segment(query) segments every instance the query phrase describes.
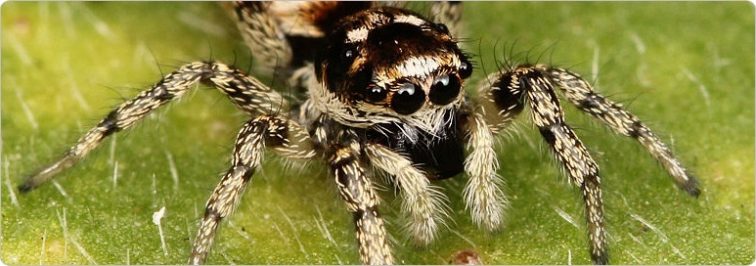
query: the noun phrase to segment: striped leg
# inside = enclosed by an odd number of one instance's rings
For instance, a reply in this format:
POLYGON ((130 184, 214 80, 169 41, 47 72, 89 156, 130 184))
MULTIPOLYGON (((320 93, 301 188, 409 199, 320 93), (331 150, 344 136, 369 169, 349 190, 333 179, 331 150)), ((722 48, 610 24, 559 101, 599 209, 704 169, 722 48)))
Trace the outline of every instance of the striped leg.
POLYGON ((285 156, 292 158, 310 158, 316 155, 307 135, 296 123, 269 116, 262 116, 246 123, 238 134, 231 162, 231 166, 212 193, 206 205, 205 213, 194 241, 191 256, 189 260, 190 264, 202 264, 206 259, 221 221, 230 215, 241 198, 243 191, 256 169, 260 165, 265 147, 269 147, 285 156))
POLYGON ((354 147, 359 147, 359 143, 353 142, 348 145, 334 147, 328 159, 342 198, 346 201, 349 211, 353 213, 361 259, 363 264, 378 265, 384 265, 393 264, 393 259, 388 242, 388 236, 383 221, 378 212, 377 207, 379 200, 372 185, 359 161, 359 151, 354 147))
POLYGON ((578 75, 564 69, 554 68, 547 71, 549 75, 565 94, 566 98, 574 104, 581 110, 590 114, 603 122, 617 133, 636 139, 645 149, 663 165, 679 187, 691 195, 696 197, 701 193, 696 178, 689 173, 675 157, 666 145, 634 115, 623 109, 621 105, 614 102, 595 92, 589 83, 584 80, 578 75))
POLYGON ((393 177, 402 195, 403 202, 402 207, 402 211, 407 214, 409 220, 406 229, 417 243, 423 245, 429 244, 435 237, 439 224, 443 223, 442 218, 448 215, 444 208, 443 196, 436 186, 431 185, 429 178, 413 165, 411 161, 405 157, 381 145, 375 144, 369 144, 364 148, 372 166, 374 166, 393 177))
POLYGON ((290 46, 276 20, 270 9, 272 2, 252 1, 246 2, 239 1, 223 3, 232 13, 242 37, 254 56, 258 66, 256 73, 260 73, 268 75, 272 74, 282 67, 288 66, 292 58, 292 51, 290 46))
POLYGON ((491 83, 490 90, 484 94, 484 100, 482 104, 485 117, 493 117, 489 114, 494 106, 501 110, 498 120, 491 124, 501 124, 506 120, 510 119, 512 115, 520 112, 526 99, 530 106, 532 113, 532 118, 544 139, 548 143, 558 160, 564 167, 569 177, 570 181, 581 189, 586 209, 587 230, 590 243, 590 254, 594 264, 608 264, 608 250, 604 225, 603 210, 603 205, 601 196, 599 170, 597 165, 572 129, 565 123, 563 113, 553 87, 552 82, 542 68, 536 67, 522 66, 502 74, 491 83))
POLYGON ((516 72, 525 90, 532 110, 532 119, 538 127, 544 139, 550 146, 558 159, 565 168, 573 184, 578 185, 581 189, 586 207, 587 229, 590 242, 590 251, 593 262, 597 264, 608 264, 608 255, 604 224, 602 194, 601 196, 599 169, 589 153, 570 126, 565 123, 563 112, 560 106, 552 85, 540 72, 527 69, 516 72))
POLYGON ((277 112, 286 107, 286 102, 277 92, 273 91, 255 78, 250 77, 238 70, 221 63, 213 62, 195 62, 184 65, 177 70, 167 75, 150 89, 142 92, 134 98, 123 103, 113 110, 93 128, 88 131, 60 159, 28 177, 24 183, 18 187, 20 191, 25 192, 32 190, 64 170, 74 165, 100 144, 107 136, 130 127, 156 109, 182 96, 195 84, 200 81, 214 85, 225 94, 241 109, 253 114, 277 112))

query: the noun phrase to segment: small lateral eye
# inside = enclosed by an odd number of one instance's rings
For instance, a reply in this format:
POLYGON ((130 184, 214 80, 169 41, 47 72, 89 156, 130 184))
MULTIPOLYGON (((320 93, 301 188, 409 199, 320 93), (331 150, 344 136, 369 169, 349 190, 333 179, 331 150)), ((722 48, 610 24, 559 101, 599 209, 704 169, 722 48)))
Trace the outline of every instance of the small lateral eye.
POLYGON ((354 57, 356 53, 354 49, 352 48, 347 48, 344 53, 343 55, 345 59, 350 59, 354 58, 354 57))
POLYGON ((472 67, 470 63, 466 61, 462 61, 462 62, 459 67, 459 70, 460 78, 465 79, 471 76, 472 72, 472 67))
POLYGON ((359 46, 354 44, 344 44, 344 45, 341 49, 341 55, 340 55, 344 61, 353 61, 359 54, 359 46))
POLYGON ((445 105, 451 103, 458 96, 461 89, 461 83, 459 79, 456 75, 443 74, 438 77, 434 82, 430 89, 429 97, 430 101, 436 104, 441 105, 445 105))
POLYGON ((387 96, 387 90, 379 86, 375 85, 371 85, 367 87, 366 98, 367 102, 379 102, 384 100, 387 96))
POLYGON ((449 30, 447 26, 445 24, 441 23, 436 23, 435 25, 438 30, 445 34, 449 34, 449 30))
POLYGON ((416 85, 412 83, 407 82, 399 85, 398 90, 394 94, 391 100, 391 108, 395 111, 400 114, 406 115, 411 114, 418 110, 424 104, 425 100, 425 93, 416 85))

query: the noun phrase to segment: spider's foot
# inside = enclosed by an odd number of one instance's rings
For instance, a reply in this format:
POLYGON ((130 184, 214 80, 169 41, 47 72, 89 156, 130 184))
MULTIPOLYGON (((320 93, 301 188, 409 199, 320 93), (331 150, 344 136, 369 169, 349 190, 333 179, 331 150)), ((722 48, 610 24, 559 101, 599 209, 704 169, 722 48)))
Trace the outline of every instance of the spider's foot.
POLYGON ((436 227, 435 222, 432 225, 428 224, 411 224, 407 227, 407 231, 412 239, 413 244, 420 247, 425 246, 431 243, 435 238, 436 227))
POLYGON ((601 252, 601 254, 592 254, 591 257, 592 260, 594 265, 608 265, 609 263, 608 253, 606 252, 601 252))
POLYGON ((52 175, 48 174, 43 173, 45 172, 41 172, 36 174, 28 176, 23 179, 24 181, 22 184, 17 187, 20 193, 26 193, 38 187, 43 183, 48 180, 52 178, 52 175))
POLYGON ((483 229, 489 232, 494 232, 498 230, 503 222, 504 210, 503 206, 497 202, 493 202, 485 206, 481 206, 485 208, 472 211, 473 221, 478 227, 483 229))
POLYGON ((687 181, 682 183, 678 184, 680 188, 692 196, 698 198, 701 192, 697 178, 689 173, 686 173, 687 177, 688 177, 687 181))
POLYGON ((18 189, 21 193, 25 193, 30 191, 35 188, 35 187, 27 182, 24 182, 24 183, 20 185, 17 187, 18 189))
MULTIPOLYGON (((439 225, 443 225, 444 221, 442 220, 441 216, 431 216, 427 217, 418 218, 414 219, 407 224, 405 229, 406 231, 412 239, 413 244, 420 247, 426 246, 435 240, 439 225)), ((445 212, 442 216, 446 216, 445 212)))
POLYGON ((22 193, 28 192, 36 188, 42 184, 52 179, 56 175, 66 169, 71 167, 78 161, 77 157, 66 155, 61 159, 53 164, 46 167, 31 175, 30 175, 23 179, 25 182, 18 186, 18 190, 22 193))

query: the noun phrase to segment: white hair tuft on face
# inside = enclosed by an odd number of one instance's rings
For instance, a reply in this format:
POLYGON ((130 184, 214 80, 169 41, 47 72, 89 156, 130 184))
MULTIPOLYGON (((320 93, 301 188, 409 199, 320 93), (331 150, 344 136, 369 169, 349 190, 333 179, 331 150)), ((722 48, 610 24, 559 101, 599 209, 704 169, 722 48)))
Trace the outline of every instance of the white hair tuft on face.
POLYGON ((427 24, 428 22, 424 20, 423 19, 413 15, 399 15, 398 17, 397 15, 393 21, 395 23, 406 23, 411 24, 417 26, 421 26, 427 24))
POLYGON ((405 77, 420 77, 428 75, 441 66, 434 57, 426 56, 422 56, 420 57, 414 57, 410 58, 399 64, 397 68, 401 74, 405 77))
POLYGON ((347 38, 346 42, 349 43, 355 43, 363 41, 367 39, 370 29, 367 27, 359 27, 361 28, 353 29, 347 32, 347 38))

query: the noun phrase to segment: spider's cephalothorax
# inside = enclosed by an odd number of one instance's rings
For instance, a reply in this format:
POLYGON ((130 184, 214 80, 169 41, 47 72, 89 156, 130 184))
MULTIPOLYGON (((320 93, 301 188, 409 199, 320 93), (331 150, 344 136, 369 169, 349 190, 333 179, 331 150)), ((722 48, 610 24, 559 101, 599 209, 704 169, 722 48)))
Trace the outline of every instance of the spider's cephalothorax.
POLYGON ((190 256, 191 264, 205 261, 221 221, 230 215, 268 148, 287 159, 322 159, 330 168, 340 194, 354 218, 361 261, 367 264, 390 264, 394 261, 383 221, 378 210, 378 197, 373 184, 375 175, 385 173, 400 192, 407 234, 417 243, 424 244, 433 240, 446 212, 443 194, 430 182, 463 173, 468 178, 463 197, 475 223, 487 230, 496 230, 501 224, 506 201, 501 189, 496 152, 493 147, 498 134, 528 105, 531 118, 571 182, 581 190, 585 208, 590 257, 594 263, 608 263, 608 253, 598 166, 573 130, 565 121, 558 93, 579 109, 597 118, 617 133, 637 140, 668 172, 680 188, 695 196, 700 193, 697 182, 658 137, 635 116, 616 103, 599 94, 579 75, 564 69, 543 65, 522 65, 497 71, 481 82, 475 99, 466 96, 462 83, 472 74, 472 65, 457 43, 461 3, 433 2, 428 18, 397 7, 375 7, 373 3, 339 2, 239 2, 226 4, 244 39, 261 67, 260 73, 282 73, 297 96, 306 96, 305 101, 293 103, 255 78, 234 67, 215 61, 189 63, 170 73, 152 87, 118 106, 83 136, 62 158, 33 174, 18 187, 22 192, 30 191, 78 162, 110 135, 129 128, 152 111, 182 96, 198 82, 216 87, 238 107, 252 117, 240 130, 236 140, 230 166, 208 200, 190 256))
POLYGON ((337 98, 344 105, 338 108, 353 107, 361 113, 345 115, 350 117, 338 117, 350 126, 353 119, 356 126, 375 123, 373 119, 400 119, 417 113, 421 116, 440 110, 461 99, 461 80, 468 77, 470 73, 469 64, 444 26, 427 21, 412 13, 400 9, 388 8, 367 10, 345 18, 329 36, 328 46, 315 63, 319 80, 325 87, 329 97, 337 98))

